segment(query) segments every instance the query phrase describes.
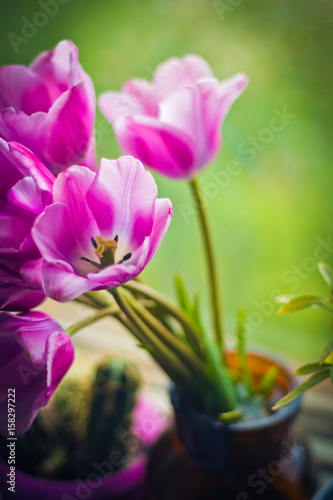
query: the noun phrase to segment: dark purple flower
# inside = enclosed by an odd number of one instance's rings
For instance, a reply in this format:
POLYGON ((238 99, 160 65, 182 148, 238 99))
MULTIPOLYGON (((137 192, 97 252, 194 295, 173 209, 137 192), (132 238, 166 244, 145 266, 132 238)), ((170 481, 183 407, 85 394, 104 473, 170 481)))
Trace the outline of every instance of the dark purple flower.
POLYGON ((28 430, 42 406, 46 405, 52 395, 71 365, 74 357, 74 349, 70 337, 55 320, 44 314, 37 312, 32 312, 18 315, 2 312, 0 316, 0 431, 4 436, 8 436, 8 395, 13 393, 10 389, 15 390, 15 435, 21 435, 28 430))
POLYGON ((0 260, 7 255, 19 259, 31 259, 41 257, 31 237, 31 229, 35 219, 52 200, 52 188, 55 178, 51 173, 30 150, 17 143, 8 143, 0 138, 0 173, 1 177, 0 190, 0 260))
POLYGON ((8 259, 0 258, 0 309, 8 311, 24 311, 36 307, 42 303, 46 297, 40 281, 40 269, 41 259, 26 262, 22 262, 12 259, 8 259), (25 270, 28 266, 28 272, 25 270))

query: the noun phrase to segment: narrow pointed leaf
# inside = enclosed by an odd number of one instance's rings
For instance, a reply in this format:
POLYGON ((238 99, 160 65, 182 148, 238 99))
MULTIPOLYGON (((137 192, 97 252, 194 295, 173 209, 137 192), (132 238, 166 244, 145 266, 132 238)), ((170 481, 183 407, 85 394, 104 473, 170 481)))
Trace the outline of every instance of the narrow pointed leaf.
POLYGON ((309 378, 287 394, 283 398, 278 401, 272 409, 275 410, 289 403, 298 397, 311 388, 330 376, 330 369, 325 369, 313 374, 309 378))
POLYGON ((332 269, 328 266, 328 264, 323 262, 319 262, 318 264, 318 268, 323 278, 329 286, 331 291, 333 291, 333 273, 332 269))
POLYGON ((280 368, 276 365, 272 365, 260 381, 258 388, 258 392, 264 395, 264 397, 268 398, 271 394, 276 381, 277 376, 280 370, 280 368))
POLYGON ((326 368, 329 368, 329 365, 316 363, 311 363, 302 366, 297 369, 294 373, 295 376, 300 376, 309 374, 321 371, 326 368))
POLYGON ((180 307, 189 314, 190 314, 191 310, 191 307, 189 298, 184 281, 181 275, 179 274, 175 274, 174 278, 174 282, 178 301, 180 307))
POLYGON ((239 308, 237 315, 237 326, 236 330, 237 342, 237 352, 240 369, 245 386, 249 396, 253 395, 252 394, 253 390, 252 378, 248 368, 246 352, 245 337, 245 312, 243 308, 239 308))
POLYGON ((329 355, 333 353, 333 341, 331 341, 325 348, 320 358, 319 363, 321 365, 323 364, 328 357, 329 355))
POLYGON ((278 311, 277 315, 282 315, 292 313, 300 310, 318 305, 323 298, 318 296, 310 295, 302 295, 304 296, 299 296, 292 299, 288 302, 283 305, 278 311))
POLYGON ((219 414, 218 419, 224 423, 227 424, 235 423, 243 418, 244 414, 242 411, 237 410, 233 410, 228 412, 219 414))

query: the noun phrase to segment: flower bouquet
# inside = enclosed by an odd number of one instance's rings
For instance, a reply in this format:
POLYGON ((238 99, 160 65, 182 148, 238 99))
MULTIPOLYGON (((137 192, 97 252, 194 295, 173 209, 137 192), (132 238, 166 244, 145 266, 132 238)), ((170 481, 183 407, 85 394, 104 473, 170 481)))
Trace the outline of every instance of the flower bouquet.
POLYGON ((105 92, 99 99, 100 110, 113 126, 124 156, 116 160, 102 159, 97 167, 94 143, 95 93, 92 82, 79 64, 77 47, 64 40, 55 49, 40 55, 29 67, 9 66, 0 69, 0 158, 2 173, 0 192, 2 208, 0 274, 1 325, 0 334, 1 381, 0 430, 5 437, 20 436, 28 430, 41 408, 46 405, 72 363, 74 355, 72 336, 84 327, 106 316, 112 316, 134 335, 140 347, 147 351, 172 381, 171 395, 176 417, 176 431, 170 430, 157 445, 147 470, 147 498, 222 498, 248 499, 265 492, 260 498, 309 498, 312 489, 305 448, 295 456, 297 445, 290 437, 290 426, 299 408, 299 400, 273 413, 272 406, 296 384, 289 370, 277 360, 258 352, 246 353, 244 310, 239 308, 237 322, 237 345, 231 352, 226 349, 221 302, 212 237, 198 179, 200 173, 217 155, 221 146, 221 126, 230 107, 245 89, 249 78, 242 73, 219 83, 206 62, 198 56, 170 59, 158 67, 151 83, 137 78, 126 83, 120 92, 105 92), (155 253, 171 222, 172 207, 171 200, 158 198, 154 178, 144 167, 172 179, 188 181, 192 193, 201 230, 208 275, 213 331, 202 321, 198 294, 190 295, 181 276, 175 277, 178 305, 145 284, 140 275, 155 253), (52 318, 34 310, 47 297, 62 302, 77 301, 92 309, 91 315, 70 326, 66 331, 52 318), (167 459, 172 471, 175 456, 181 465, 171 481, 165 465, 167 459), (8 395, 14 395, 15 412, 10 410, 8 395))

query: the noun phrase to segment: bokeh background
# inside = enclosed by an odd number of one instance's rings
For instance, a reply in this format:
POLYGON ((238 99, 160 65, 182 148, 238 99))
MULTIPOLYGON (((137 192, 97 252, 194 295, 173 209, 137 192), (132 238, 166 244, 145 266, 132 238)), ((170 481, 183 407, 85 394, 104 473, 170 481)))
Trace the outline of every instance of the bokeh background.
MULTIPOLYGON (((332 189, 333 181, 332 155, 333 3, 329 0, 282 0, 275 2, 260 0, 139 0, 53 0, 59 12, 49 16, 45 25, 37 14, 48 0, 1 0, 0 32, 0 64, 29 64, 39 52, 53 48, 62 39, 71 39, 79 47, 81 64, 93 79, 97 95, 106 90, 119 89, 123 82, 135 76, 150 79, 157 64, 172 56, 180 57, 188 53, 200 53, 210 64, 220 80, 241 71, 250 75, 250 85, 231 110, 223 126, 223 148, 217 160, 202 174, 201 181, 217 247, 219 274, 223 288, 224 307, 229 338, 233 335, 237 306, 244 305, 248 315, 248 334, 250 343, 272 348, 296 362, 314 361, 332 335, 329 316, 319 310, 308 310, 291 317, 277 317, 274 297, 278 292, 327 294, 327 290, 316 269, 316 260, 324 257, 333 265, 332 189), (272 117, 284 115, 280 131, 271 131, 272 117), (237 175, 228 173, 228 166, 233 159, 241 165, 237 175), (14 50, 9 33, 26 37, 14 50), (36 28, 25 28, 30 21, 36 28)), ((203 313, 209 326, 208 297, 202 246, 188 186, 181 182, 173 182, 155 175, 161 197, 170 196, 174 206, 174 217, 170 228, 157 254, 144 273, 147 282, 173 297, 173 273, 181 269, 190 288, 200 290, 203 313)), ((120 153, 112 130, 98 111, 96 126, 97 155, 115 159, 120 153)))

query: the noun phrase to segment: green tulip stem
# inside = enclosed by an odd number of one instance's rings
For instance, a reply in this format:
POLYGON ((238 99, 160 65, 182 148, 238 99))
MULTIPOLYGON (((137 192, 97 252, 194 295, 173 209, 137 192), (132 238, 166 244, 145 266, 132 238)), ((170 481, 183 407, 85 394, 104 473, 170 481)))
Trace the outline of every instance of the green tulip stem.
MULTIPOLYGON (((183 328, 187 336, 192 339, 193 343, 200 343, 200 334, 196 325, 186 312, 181 309, 171 301, 158 292, 144 284, 132 280, 124 285, 123 288, 127 289, 134 294, 138 294, 146 298, 152 300, 166 313, 177 320, 183 328)), ((202 350, 199 345, 199 350, 202 350)), ((202 357, 203 353, 201 353, 202 357)))
POLYGON ((218 278, 217 267, 213 248, 212 237, 208 222, 207 214, 206 214, 201 192, 197 179, 192 179, 189 183, 196 205, 203 238, 203 242, 206 256, 210 287, 211 301, 216 337, 217 341, 223 353, 223 325, 222 304, 218 284, 218 278))
MULTIPOLYGON (((175 372, 177 377, 182 380, 183 384, 190 384, 193 379, 193 374, 174 352, 169 349, 151 330, 138 315, 127 301, 121 292, 117 288, 110 290, 119 307, 135 328, 132 333, 135 334, 135 331, 140 331, 143 336, 139 339, 145 348, 153 354, 155 358, 161 366, 171 378, 175 379, 175 372), (142 338, 144 338, 144 342, 142 342, 142 338)), ((176 384, 178 382, 174 380, 176 384)))
POLYGON ((140 319, 148 326, 161 341, 165 345, 173 352, 190 368, 192 372, 197 373, 200 377, 204 377, 204 365, 200 358, 194 354, 186 344, 169 330, 139 302, 127 293, 125 296, 127 302, 140 319))
POLYGON ((90 325, 107 316, 115 316, 119 311, 119 307, 115 304, 113 304, 97 311, 97 312, 90 316, 82 320, 71 325, 66 331, 71 336, 73 335, 82 329, 90 325))

